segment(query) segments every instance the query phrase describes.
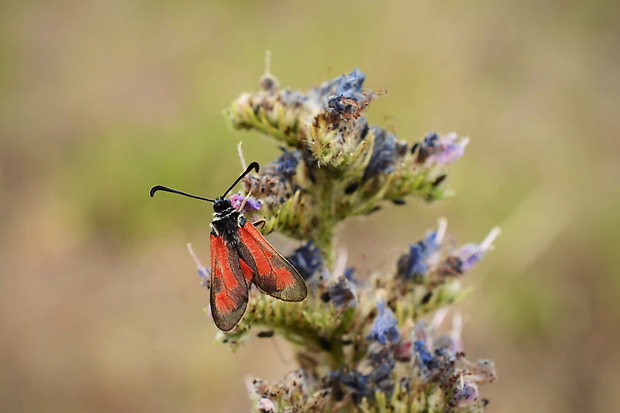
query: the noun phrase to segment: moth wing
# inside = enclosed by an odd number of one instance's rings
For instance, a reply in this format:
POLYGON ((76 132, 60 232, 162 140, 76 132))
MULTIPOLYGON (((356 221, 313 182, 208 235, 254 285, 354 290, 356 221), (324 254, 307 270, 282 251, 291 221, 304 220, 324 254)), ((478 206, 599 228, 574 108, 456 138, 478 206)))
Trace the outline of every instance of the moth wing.
POLYGON ((211 311, 215 324, 220 330, 228 331, 235 327, 242 317, 247 307, 249 288, 249 281, 247 277, 251 277, 251 269, 242 266, 238 252, 233 248, 229 248, 221 237, 211 234, 210 240, 211 262, 211 282, 210 301, 211 311))
POLYGON ((307 287, 302 277, 296 269, 279 253, 272 247, 251 223, 247 222, 238 228, 241 242, 239 248, 239 254, 241 258, 254 272, 252 282, 262 291, 278 299, 297 302, 305 299, 307 295, 307 287))

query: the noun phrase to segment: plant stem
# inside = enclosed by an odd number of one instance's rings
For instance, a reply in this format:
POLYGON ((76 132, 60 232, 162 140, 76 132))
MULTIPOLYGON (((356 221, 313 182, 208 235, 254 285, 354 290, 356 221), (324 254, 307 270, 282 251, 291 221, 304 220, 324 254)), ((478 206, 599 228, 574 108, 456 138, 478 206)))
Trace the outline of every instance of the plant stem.
POLYGON ((314 241, 317 246, 320 250, 322 254, 325 267, 332 270, 334 262, 334 231, 336 224, 334 209, 333 190, 333 186, 326 174, 321 173, 322 176, 317 176, 317 181, 320 185, 315 186, 315 205, 317 205, 318 214, 316 216, 316 225, 314 241))

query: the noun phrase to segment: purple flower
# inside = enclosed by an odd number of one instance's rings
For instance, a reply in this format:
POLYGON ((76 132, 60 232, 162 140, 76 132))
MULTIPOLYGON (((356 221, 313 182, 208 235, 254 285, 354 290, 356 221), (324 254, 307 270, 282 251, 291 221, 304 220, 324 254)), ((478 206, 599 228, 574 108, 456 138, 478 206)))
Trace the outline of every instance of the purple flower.
POLYGON ((464 149, 468 142, 467 138, 458 141, 459 137, 456 133, 451 133, 433 141, 431 153, 426 160, 426 164, 436 164, 444 166, 457 160, 464 154, 464 149))
POLYGON ((330 114, 348 115, 358 113, 367 103, 372 97, 372 93, 363 91, 362 87, 366 76, 360 70, 356 68, 349 74, 344 74, 330 81, 325 82, 318 86, 308 91, 309 102, 318 108, 322 108, 330 114))
POLYGON ((456 369, 457 358, 449 349, 443 348, 437 348, 433 351, 427 347, 427 343, 423 340, 415 340, 414 345, 415 363, 419 369, 419 377, 423 382, 427 382, 431 381, 436 382, 444 386, 450 386, 452 382, 456 369))
MULTIPOLYGON (((391 352, 389 348, 383 348, 379 351, 373 352, 369 355, 369 359, 372 369, 367 376, 370 385, 369 389, 371 393, 378 389, 389 397, 394 387, 394 382, 392 379, 392 375, 395 365, 395 361, 390 354, 391 352)), ((368 396, 374 396, 372 393, 368 396)))
POLYGON ((243 212, 251 212, 256 211, 260 209, 262 205, 260 201, 250 196, 244 196, 240 194, 234 194, 230 196, 230 200, 232 205, 236 210, 240 211, 243 204, 243 212))
POLYGON ((337 78, 333 81, 333 84, 336 88, 333 95, 341 95, 346 98, 355 99, 362 91, 363 84, 365 80, 365 74, 356 67, 350 74, 346 75, 342 75, 337 78))
POLYGON ((211 272, 209 268, 205 267, 198 267, 197 270, 198 275, 205 280, 209 280, 211 276, 211 272))
POLYGON ((433 165, 437 165, 444 166, 457 160, 464 154, 464 148, 468 143, 468 139, 460 139, 456 133, 450 133, 441 137, 436 132, 430 132, 425 137, 421 143, 417 143, 412 146, 411 152, 417 155, 415 160, 419 163, 424 163, 428 166, 433 165))
POLYGON ((329 379, 329 383, 333 389, 334 396, 337 400, 343 398, 345 388, 350 394, 355 404, 359 404, 363 398, 367 396, 369 392, 368 378, 357 370, 345 365, 338 370, 330 373, 329 379))
POLYGON ((420 278, 421 277, 428 272, 429 268, 425 260, 438 249, 441 244, 441 235, 437 232, 431 232, 427 237, 416 244, 411 244, 409 253, 402 255, 399 259, 397 265, 397 275, 408 281, 420 278))
POLYGON ((418 362, 421 367, 428 371, 432 370, 434 367, 434 358, 432 354, 428 350, 424 341, 422 340, 416 340, 414 343, 414 350, 418 362))
POLYGON ((344 396, 343 390, 347 390, 351 396, 355 404, 359 404, 364 397, 372 400, 377 390, 382 392, 389 397, 394 388, 394 382, 392 375, 395 365, 395 360, 391 357, 389 348, 384 348, 379 351, 373 352, 369 355, 368 359, 371 369, 369 373, 365 375, 357 370, 346 365, 337 370, 332 372, 329 377, 329 382, 333 389, 336 401, 344 396))
POLYGON ((300 106, 308 101, 308 97, 304 96, 301 92, 297 91, 283 90, 281 93, 282 103, 288 106, 300 106))
POLYGON ((398 275, 406 280, 411 280, 427 273, 428 268, 424 260, 425 256, 421 247, 418 243, 410 245, 410 250, 408 254, 405 254, 399 258, 397 266, 398 275))
POLYGON ((411 153, 416 155, 416 161, 419 163, 423 163, 430 155, 435 149, 439 140, 439 136, 434 132, 429 132, 424 138, 422 142, 417 142, 413 144, 411 149, 411 153))
POLYGON ((461 376, 460 380, 457 383, 453 391, 452 398, 452 404, 457 407, 466 407, 476 405, 480 397, 480 396, 477 384, 469 377, 461 376))
POLYGON ((191 256, 196 264, 198 274, 201 278, 201 285, 204 287, 209 288, 210 286, 211 273, 210 269, 202 265, 195 253, 191 245, 192 244, 187 244, 187 247, 191 256))
POLYGON ((394 171, 394 165, 406 152, 406 145, 398 142, 395 135, 386 131, 386 130, 377 126, 372 126, 370 129, 374 136, 373 152, 370 160, 364 172, 363 182, 380 174, 387 174, 394 171))
POLYGON ((355 285, 359 283, 359 282, 355 276, 355 269, 352 267, 346 267, 344 271, 344 277, 349 281, 355 285))
POLYGON ((301 159, 302 155, 300 151, 289 151, 285 148, 281 148, 283 152, 276 160, 265 167, 265 171, 272 175, 279 175, 287 180, 289 180, 295 175, 298 163, 301 159))
POLYGON ((327 287, 327 291, 325 297, 327 300, 331 300, 335 307, 339 309, 343 309, 356 306, 357 302, 355 292, 355 287, 353 283, 347 279, 345 274, 345 276, 338 277, 337 282, 327 287))
POLYGON ((475 244, 466 244, 460 248, 456 253, 460 261, 460 266, 459 271, 462 273, 468 270, 476 264, 483 258, 484 252, 480 250, 479 245, 475 244))
POLYGON ((400 335, 397 320, 390 308, 386 304, 384 300, 380 299, 377 304, 378 310, 378 314, 371 328, 370 334, 366 338, 369 340, 374 340, 383 345, 387 344, 387 342, 395 343, 399 341, 400 335))
POLYGON ((495 227, 491 231, 480 244, 467 244, 463 246, 456 251, 455 256, 460 260, 460 272, 463 273, 467 271, 481 260, 487 251, 491 249, 493 242, 500 232, 499 228, 495 227))
POLYGON ((310 279, 315 273, 318 270, 323 266, 323 262, 320 251, 317 247, 316 248, 311 240, 310 242, 298 248, 290 255, 285 258, 299 271, 299 272, 305 280, 310 279))

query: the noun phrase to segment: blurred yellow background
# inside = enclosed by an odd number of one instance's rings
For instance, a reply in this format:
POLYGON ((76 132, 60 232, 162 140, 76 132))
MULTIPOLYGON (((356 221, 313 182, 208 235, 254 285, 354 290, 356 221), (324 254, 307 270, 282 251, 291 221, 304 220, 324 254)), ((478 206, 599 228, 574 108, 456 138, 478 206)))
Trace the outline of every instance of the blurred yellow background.
MULTIPOLYGON (((476 291, 456 308, 464 314, 464 345, 470 359, 494 358, 499 371, 499 382, 482 388, 491 412, 609 412, 619 408, 620 242, 620 174, 620 56, 619 3, 611 1, 367 1, 180 1, 61 0, 0 3, 0 411, 105 412, 226 412, 249 411, 243 380, 247 373, 274 380, 295 368, 284 342, 255 338, 236 354, 211 342, 216 329, 203 311, 209 300, 184 245, 191 241, 206 263, 211 205, 173 197, 148 198, 150 185, 164 184, 211 197, 218 195, 240 171, 236 145, 243 140, 246 159, 268 162, 279 153, 276 144, 260 135, 230 130, 221 112, 242 92, 257 89, 266 49, 272 50, 272 71, 283 85, 300 90, 358 67, 367 74, 366 87, 390 92, 371 103, 369 122, 395 129, 401 139, 418 140, 428 131, 453 132, 472 137, 465 156, 451 168, 450 182, 457 196, 429 207, 418 201, 346 223, 338 239, 362 274, 391 268, 398 255, 444 215, 461 243, 481 240, 494 224, 504 229, 494 251, 465 278, 476 291)), ((299 243, 271 236, 285 254, 299 243)))

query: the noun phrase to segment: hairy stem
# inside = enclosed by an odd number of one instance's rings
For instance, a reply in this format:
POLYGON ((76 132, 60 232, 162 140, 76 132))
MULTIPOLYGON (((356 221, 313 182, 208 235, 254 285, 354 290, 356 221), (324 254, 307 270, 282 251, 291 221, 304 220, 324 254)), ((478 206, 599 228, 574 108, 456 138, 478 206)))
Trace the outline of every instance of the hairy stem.
POLYGON ((320 250, 322 254, 325 267, 329 269, 333 269, 334 257, 334 230, 337 223, 334 218, 335 217, 334 210, 333 186, 327 176, 316 179, 324 184, 317 187, 315 193, 315 203, 318 207, 317 209, 318 213, 316 216, 315 243, 320 250))

